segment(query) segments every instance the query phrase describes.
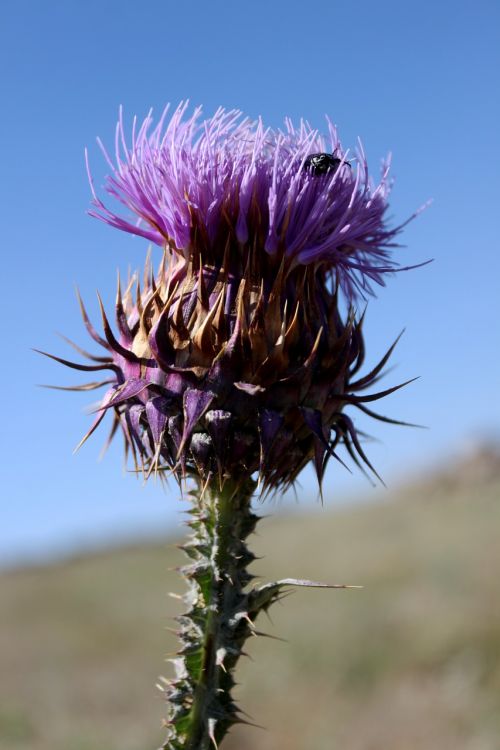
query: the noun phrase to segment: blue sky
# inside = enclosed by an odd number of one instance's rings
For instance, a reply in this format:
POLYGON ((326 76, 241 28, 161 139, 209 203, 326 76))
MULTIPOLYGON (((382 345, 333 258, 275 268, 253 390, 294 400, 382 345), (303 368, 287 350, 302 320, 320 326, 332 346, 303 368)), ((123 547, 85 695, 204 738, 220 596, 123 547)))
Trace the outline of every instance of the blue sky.
MULTIPOLYGON (((499 305, 500 250, 498 241, 500 6, 497 2, 345 2, 221 2, 120 1, 12 0, 3 5, 0 38, 2 262, 2 360, 3 428, 0 434, 3 472, 0 535, 0 561, 21 560, 144 532, 172 528, 180 520, 178 492, 174 484, 166 494, 152 483, 146 488, 122 471, 120 447, 113 447, 104 461, 97 462, 104 432, 73 457, 72 450, 88 426, 88 396, 37 389, 35 383, 77 383, 79 378, 30 352, 32 346, 67 356, 68 350, 56 330, 87 346, 74 295, 76 282, 96 317, 95 290, 99 288, 109 308, 113 301, 116 268, 141 267, 148 243, 122 234, 86 216, 90 197, 82 152, 88 145, 97 185, 101 183, 106 170, 94 141, 97 134, 110 144, 120 103, 129 118, 186 98, 212 112, 220 103, 279 126, 284 116, 304 117, 320 128, 327 112, 338 125, 343 144, 352 146, 361 135, 373 173, 388 151, 392 151, 395 182, 391 205, 395 222, 403 219, 430 197, 435 203, 406 230, 401 260, 404 264, 435 258, 430 266, 394 277, 367 308, 367 352, 374 362, 403 327, 407 327, 387 384, 417 375, 422 378, 385 402, 384 413, 431 427, 425 431, 375 425, 373 431, 381 441, 370 446, 370 456, 390 485, 406 473, 419 473, 471 440, 500 435, 500 320, 499 305)), ((326 487, 326 502, 330 507, 355 491, 371 491, 364 480, 332 467, 326 487)), ((314 495, 309 474, 304 475, 303 495, 314 495)))

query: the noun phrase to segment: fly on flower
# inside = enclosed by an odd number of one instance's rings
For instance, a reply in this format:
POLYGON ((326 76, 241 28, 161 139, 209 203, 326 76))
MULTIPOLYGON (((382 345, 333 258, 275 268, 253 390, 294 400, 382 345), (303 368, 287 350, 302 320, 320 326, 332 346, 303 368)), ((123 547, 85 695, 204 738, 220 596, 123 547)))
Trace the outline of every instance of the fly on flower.
POLYGON ((334 174, 342 164, 350 168, 351 166, 350 162, 340 159, 333 154, 325 153, 320 153, 310 154, 306 159, 304 163, 304 169, 315 175, 334 174))

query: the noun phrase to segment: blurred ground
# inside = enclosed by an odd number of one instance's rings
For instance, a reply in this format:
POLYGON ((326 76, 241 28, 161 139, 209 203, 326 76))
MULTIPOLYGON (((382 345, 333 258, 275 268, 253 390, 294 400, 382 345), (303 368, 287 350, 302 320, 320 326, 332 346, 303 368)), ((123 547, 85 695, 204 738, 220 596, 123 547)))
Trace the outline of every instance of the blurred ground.
MULTIPOLYGON (((263 729, 237 727, 223 748, 227 750, 483 750, 500 750, 500 460, 497 452, 484 449, 426 479, 384 495, 380 502, 263 520, 252 548, 264 557, 253 568, 267 578, 306 577, 332 582, 364 584, 364 590, 334 591, 304 590, 286 599, 271 612, 273 622, 259 621, 260 628, 289 642, 285 643, 256 636, 238 672, 240 704, 263 729)), ((161 744, 163 705, 153 686, 159 673, 169 673, 161 658, 176 645, 173 635, 163 629, 179 605, 164 592, 183 590, 171 568, 183 560, 173 545, 129 548, 41 568, 8 572, 0 576, 0 748, 9 750, 152 750, 161 744)))

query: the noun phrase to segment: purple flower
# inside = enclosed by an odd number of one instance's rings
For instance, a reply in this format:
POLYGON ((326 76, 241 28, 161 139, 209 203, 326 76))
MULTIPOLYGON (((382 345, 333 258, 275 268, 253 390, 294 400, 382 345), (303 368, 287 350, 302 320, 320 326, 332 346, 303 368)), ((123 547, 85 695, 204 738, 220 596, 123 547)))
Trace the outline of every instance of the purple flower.
POLYGON ((366 390, 378 381, 392 349, 368 374, 359 375, 364 362, 363 317, 358 321, 351 306, 356 295, 371 291, 371 282, 383 284, 385 274, 397 269, 389 254, 400 228, 388 229, 384 222, 389 189, 387 165, 377 188, 371 186, 363 152, 349 162, 329 121, 329 144, 304 122, 297 130, 287 119, 284 132, 265 129, 260 120, 254 124, 235 111, 218 110, 211 120, 202 121, 199 109, 187 120, 185 104, 177 109, 166 126, 166 112, 150 134, 151 118, 147 118, 137 133, 134 121, 131 147, 127 147, 121 117, 116 131, 116 164, 106 182, 107 190, 140 218, 136 225, 107 209, 94 192, 94 215, 123 230, 141 235, 164 247, 163 261, 155 277, 147 264, 143 287, 118 289, 115 334, 102 309, 104 338, 94 331, 82 306, 84 321, 92 338, 106 350, 105 356, 88 355, 93 364, 83 365, 61 360, 65 365, 88 371, 109 371, 107 379, 82 388, 108 386, 88 438, 109 411, 113 414, 112 437, 121 426, 126 446, 147 475, 152 471, 171 471, 179 478, 191 474, 208 482, 213 476, 244 480, 259 472, 263 486, 273 490, 289 486, 308 462, 313 461, 320 483, 329 459, 341 460, 336 449, 342 444, 355 462, 374 471, 363 450, 349 410, 358 409, 376 419, 391 422, 367 406, 400 386, 371 393, 366 390), (339 286, 347 296, 347 312, 341 313, 339 286))
POLYGON ((108 208, 97 195, 89 172, 94 199, 91 214, 120 229, 144 237, 163 248, 162 262, 155 275, 147 259, 142 286, 135 275, 123 291, 118 281, 114 327, 101 306, 103 336, 92 325, 81 302, 81 312, 88 334, 103 351, 96 355, 74 345, 86 364, 47 355, 68 367, 88 373, 102 373, 97 380, 63 390, 105 390, 82 445, 109 413, 112 421, 108 444, 119 431, 138 472, 194 480, 190 541, 183 547, 192 562, 180 570, 189 582, 188 610, 178 618, 182 646, 175 661, 176 675, 164 692, 169 701, 166 748, 216 747, 232 725, 243 721, 231 695, 234 668, 257 615, 283 596, 283 587, 323 585, 289 578, 251 589, 247 567, 254 558, 244 543, 258 520, 251 510, 251 499, 258 483, 263 494, 291 487, 306 464, 314 464, 320 489, 328 462, 344 463, 339 448, 364 472, 379 477, 364 451, 353 415, 360 412, 382 422, 404 425, 373 410, 372 404, 406 384, 379 389, 378 384, 396 341, 376 365, 364 373, 363 314, 358 318, 354 305, 398 267, 391 254, 402 226, 391 228, 386 225, 389 165, 384 165, 379 186, 372 185, 361 145, 354 158, 344 151, 329 120, 327 141, 303 121, 297 129, 288 119, 280 132, 243 118, 240 112, 219 109, 211 119, 202 121, 200 108, 186 118, 186 105, 180 105, 167 124, 166 110, 154 129, 149 115, 138 130, 134 119, 131 144, 127 146, 121 114, 116 133, 114 163, 103 147, 111 171, 105 190, 136 216, 135 223, 108 208))
POLYGON ((219 265, 228 249, 231 266, 244 266, 251 247, 256 247, 279 265, 284 257, 288 267, 314 265, 332 273, 349 300, 373 293, 373 283, 384 285, 384 275, 402 269, 392 257, 396 237, 405 224, 390 228, 385 220, 390 189, 389 160, 383 166, 379 184, 374 186, 369 176, 366 159, 360 143, 354 158, 343 150, 333 124, 327 119, 328 138, 323 137, 304 120, 297 127, 287 118, 283 130, 266 129, 261 119, 253 122, 236 110, 218 109, 211 119, 203 119, 200 107, 189 116, 184 102, 167 121, 168 106, 155 127, 150 113, 139 128, 134 118, 130 144, 126 139, 121 111, 116 130, 114 161, 99 141, 111 171, 106 180, 106 191, 136 215, 126 218, 107 207, 97 195, 88 171, 94 198, 91 214, 120 229, 141 236, 188 259, 201 256, 203 261, 219 265))

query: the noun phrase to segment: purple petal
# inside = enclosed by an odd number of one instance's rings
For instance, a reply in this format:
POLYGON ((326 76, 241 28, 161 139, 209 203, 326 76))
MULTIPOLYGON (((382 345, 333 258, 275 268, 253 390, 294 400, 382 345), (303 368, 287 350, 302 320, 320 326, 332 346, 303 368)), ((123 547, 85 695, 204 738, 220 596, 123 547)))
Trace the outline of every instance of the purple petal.
POLYGON ((284 130, 266 128, 260 119, 253 123, 238 111, 219 108, 211 118, 203 119, 200 107, 189 116, 186 105, 179 105, 168 123, 163 117, 155 128, 149 114, 136 136, 134 131, 128 144, 120 115, 115 160, 102 148, 110 170, 105 182, 105 190, 131 213, 127 218, 106 207, 95 191, 89 170, 93 201, 92 215, 121 230, 142 236, 163 247, 167 241, 181 257, 188 257, 193 250, 193 229, 200 230, 204 247, 197 250, 212 255, 218 266, 222 260, 225 243, 220 241, 222 229, 234 233, 241 245, 248 248, 256 237, 263 237, 264 251, 271 255, 282 253, 302 264, 320 263, 333 271, 348 298, 372 293, 371 284, 383 284, 385 275, 401 269, 391 256, 395 238, 403 229, 404 223, 394 227, 387 226, 386 216, 390 191, 389 164, 383 165, 379 185, 373 185, 361 146, 352 165, 342 149, 334 127, 328 119, 329 147, 321 134, 303 121, 297 129, 287 118, 284 130), (319 176, 304 168, 307 156, 332 148, 340 164, 334 173, 319 176))

